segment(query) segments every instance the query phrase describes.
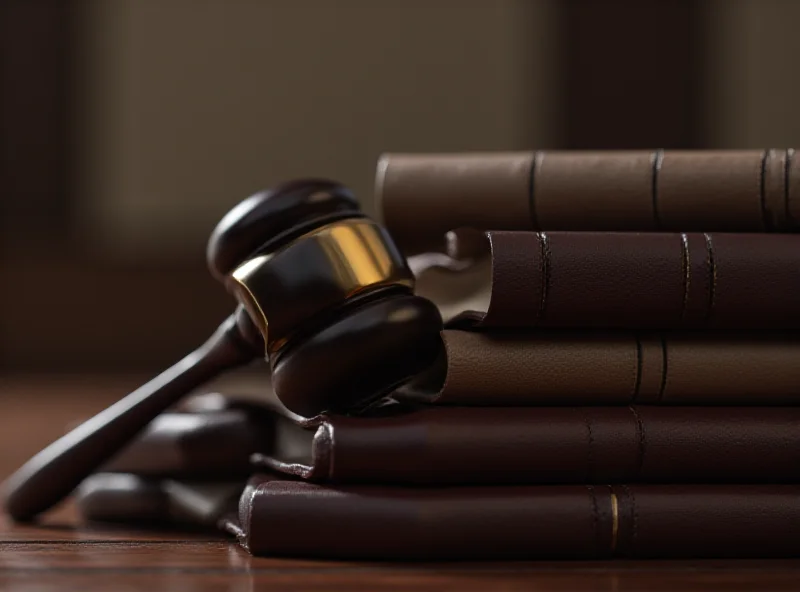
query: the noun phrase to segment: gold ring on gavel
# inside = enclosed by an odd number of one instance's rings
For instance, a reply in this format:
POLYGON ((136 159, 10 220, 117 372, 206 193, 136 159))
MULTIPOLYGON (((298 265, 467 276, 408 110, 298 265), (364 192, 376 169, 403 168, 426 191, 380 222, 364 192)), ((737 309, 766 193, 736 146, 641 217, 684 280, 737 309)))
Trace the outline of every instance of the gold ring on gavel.
POLYGON ((269 352, 279 349, 296 329, 307 321, 355 297, 379 288, 397 287, 411 293, 414 286, 414 277, 401 254, 394 245, 387 231, 371 220, 363 217, 332 222, 299 237, 272 253, 258 254, 238 266, 230 276, 231 285, 236 296, 258 322, 269 352))

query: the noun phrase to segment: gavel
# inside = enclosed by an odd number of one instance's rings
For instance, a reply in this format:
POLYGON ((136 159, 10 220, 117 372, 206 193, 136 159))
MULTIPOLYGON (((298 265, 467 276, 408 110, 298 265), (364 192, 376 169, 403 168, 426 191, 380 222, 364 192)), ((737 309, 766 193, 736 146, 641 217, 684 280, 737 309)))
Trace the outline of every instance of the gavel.
POLYGON ((30 521, 68 496, 83 480, 118 453, 155 418, 187 394, 220 374, 264 357, 270 366, 274 393, 290 411, 306 417, 325 412, 352 412, 379 400, 432 364, 437 354, 442 320, 436 305, 414 293, 414 275, 387 231, 364 214, 349 188, 328 179, 295 180, 248 197, 223 217, 210 236, 206 256, 209 269, 238 303, 234 311, 200 347, 162 373, 43 449, 4 483, 5 511, 16 521, 30 521))

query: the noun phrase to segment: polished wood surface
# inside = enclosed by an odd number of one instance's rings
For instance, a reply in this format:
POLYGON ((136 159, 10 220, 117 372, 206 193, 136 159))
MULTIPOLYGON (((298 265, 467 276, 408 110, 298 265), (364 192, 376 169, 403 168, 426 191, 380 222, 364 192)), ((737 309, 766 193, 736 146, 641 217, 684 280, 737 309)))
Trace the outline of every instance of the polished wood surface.
MULTIPOLYGON (((46 515, 38 526, 19 526, 0 518, 0 589, 26 590, 110 590, 241 591, 270 590, 419 590, 440 589, 464 591, 481 590, 593 591, 796 590, 800 587, 800 561, 584 562, 451 563, 447 564, 353 563, 253 557, 223 535, 214 533, 152 532, 106 527, 81 526, 69 501, 46 515)), ((134 388, 143 377, 111 379, 68 377, 57 379, 0 379, 0 398, 3 404, 0 419, 0 476, 6 476, 52 440, 134 388)))

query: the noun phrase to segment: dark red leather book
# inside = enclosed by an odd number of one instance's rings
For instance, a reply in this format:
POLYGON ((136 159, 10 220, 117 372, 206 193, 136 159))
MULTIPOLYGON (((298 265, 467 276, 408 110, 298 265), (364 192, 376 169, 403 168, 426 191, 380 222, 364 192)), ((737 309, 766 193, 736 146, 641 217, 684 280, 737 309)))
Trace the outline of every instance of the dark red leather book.
MULTIPOLYGON (((491 247, 491 293, 486 310, 462 312, 460 324, 481 328, 546 328, 713 331, 750 330, 786 331, 800 329, 800 273, 800 235, 772 234, 545 232, 489 231, 485 239, 491 247)), ((458 318, 450 326, 460 326, 458 318)))
POLYGON ((172 457, 174 450, 193 446, 197 452, 183 452, 188 460, 215 446, 218 459, 229 457, 231 466, 240 466, 247 458, 260 469, 323 483, 364 483, 409 486, 542 483, 800 483, 800 468, 795 450, 800 450, 800 407, 547 407, 507 408, 410 406, 390 404, 358 417, 334 415, 303 419, 274 412, 262 415, 254 440, 262 442, 264 448, 253 454, 239 445, 228 446, 213 429, 194 427, 179 414, 166 415, 103 471, 157 477, 165 475, 202 480, 223 472, 186 473, 182 464, 174 464, 169 471, 160 457, 172 457))
MULTIPOLYGON (((734 409, 726 420, 674 415, 657 421, 623 407, 609 411, 630 415, 632 422, 615 415, 587 417, 581 408, 553 410, 564 414, 544 417, 539 434, 530 434, 524 421, 484 417, 484 430, 475 412, 455 423, 414 420, 395 423, 391 409, 380 411, 376 423, 352 429, 348 422, 318 418, 298 428, 298 419, 276 423, 250 435, 257 440, 270 433, 276 447, 301 463, 320 430, 333 439, 332 454, 321 477, 373 473, 376 481, 350 484, 315 483, 274 472, 259 473, 247 479, 224 470, 192 475, 195 455, 216 442, 215 458, 238 465, 248 446, 225 446, 218 427, 234 425, 233 409, 249 409, 234 401, 208 407, 208 399, 201 398, 184 411, 165 415, 116 461, 115 472, 94 473, 76 491, 78 511, 86 522, 113 522, 160 529, 177 527, 229 533, 254 555, 376 560, 493 559, 588 559, 622 557, 685 558, 716 557, 786 557, 800 554, 800 485, 787 483, 655 484, 605 481, 596 477, 612 468, 621 474, 672 474, 706 470, 714 459, 724 472, 748 466, 740 475, 768 477, 797 469, 797 416, 787 408, 782 419, 751 418, 746 410, 734 409), (480 481, 488 471, 525 478, 525 471, 536 465, 553 476, 565 474, 561 465, 579 469, 584 483, 553 485, 442 483, 438 473, 451 477, 469 470, 480 481), (379 479, 405 474, 410 480, 393 484, 378 484, 379 479), (173 452, 188 443, 194 449, 179 456, 173 452), (689 449, 700 450, 695 460, 686 453, 689 449), (175 462, 162 463, 160 451, 175 462), (204 421, 191 421, 202 413, 204 421)), ((247 410, 239 419, 246 429, 247 410)), ((433 409, 435 417, 449 410, 433 409)))
POLYGON ((222 522, 253 555, 267 555, 380 560, 595 559, 606 558, 793 557, 800 554, 800 487, 787 485, 759 486, 593 485, 426 489, 388 488, 369 486, 333 487, 301 482, 286 482, 267 477, 254 477, 242 496, 237 519, 230 517, 222 522))
POLYGON ((360 485, 334 486, 302 482, 264 474, 254 476, 246 486, 242 483, 189 483, 170 480, 147 480, 128 475, 96 474, 85 482, 78 495, 78 505, 84 519, 166 527, 221 529, 232 535, 253 555, 358 560, 471 560, 556 559, 794 557, 800 555, 800 485, 591 485, 419 488, 360 485))

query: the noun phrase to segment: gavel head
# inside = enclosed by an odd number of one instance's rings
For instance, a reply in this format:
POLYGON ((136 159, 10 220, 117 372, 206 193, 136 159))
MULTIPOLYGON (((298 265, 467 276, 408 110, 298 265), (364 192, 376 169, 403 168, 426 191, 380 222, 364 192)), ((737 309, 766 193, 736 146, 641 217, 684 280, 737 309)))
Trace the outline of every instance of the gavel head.
POLYGON ((435 304, 413 293, 414 276, 386 230, 363 214, 356 199, 346 187, 325 179, 312 179, 291 182, 251 196, 230 211, 219 223, 208 242, 207 259, 211 271, 237 299, 263 337, 266 357, 271 365, 274 391, 288 409, 305 417, 328 411, 346 412, 384 396, 432 363, 437 353, 442 320, 435 304))

